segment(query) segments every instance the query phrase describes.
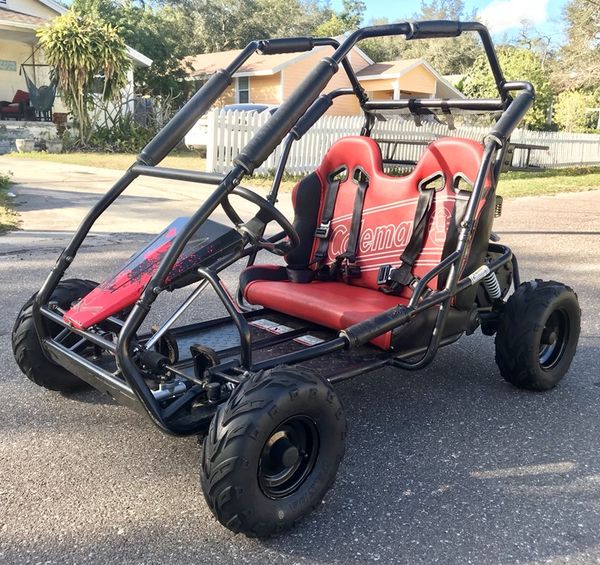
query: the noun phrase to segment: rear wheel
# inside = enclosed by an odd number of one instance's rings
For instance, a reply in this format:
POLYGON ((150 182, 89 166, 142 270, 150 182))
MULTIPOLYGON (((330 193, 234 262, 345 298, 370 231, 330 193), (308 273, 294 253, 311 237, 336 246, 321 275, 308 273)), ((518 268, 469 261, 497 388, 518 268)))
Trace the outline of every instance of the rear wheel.
MULTIPOLYGON (((19 313, 14 325, 12 333, 12 346, 15 359, 22 372, 34 383, 47 389, 64 392, 71 392, 88 387, 86 383, 65 369, 49 360, 44 353, 36 330, 33 323, 32 310, 36 295, 33 295, 25 304, 19 313)), ((50 300, 57 303, 62 309, 68 309, 72 304, 86 295, 97 286, 97 283, 88 280, 70 279, 61 282, 52 294, 50 300)), ((50 335, 56 336, 63 328, 55 323, 48 322, 47 327, 50 335)))
POLYGON ((239 386, 215 416, 203 444, 201 478, 205 499, 216 518, 225 526, 235 532, 242 532, 251 537, 265 537, 291 528, 303 517, 317 507, 334 481, 344 450, 346 422, 340 401, 329 383, 311 372, 294 368, 280 367, 270 371, 256 374, 239 386))
POLYGON ((559 282, 536 280, 522 284, 508 300, 500 317, 496 339, 496 361, 503 377, 509 382, 518 387, 530 390, 542 391, 555 387, 568 371, 576 350, 580 331, 580 308, 576 294, 572 289, 559 282))

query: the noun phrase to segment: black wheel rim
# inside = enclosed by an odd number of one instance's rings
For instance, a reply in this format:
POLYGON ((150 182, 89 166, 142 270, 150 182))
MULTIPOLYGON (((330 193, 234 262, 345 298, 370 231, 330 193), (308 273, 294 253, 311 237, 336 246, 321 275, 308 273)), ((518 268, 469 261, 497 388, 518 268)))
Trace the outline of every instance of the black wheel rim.
POLYGON ((542 332, 539 350, 539 359, 540 367, 544 370, 552 370, 561 360, 567 345, 569 337, 569 320, 567 312, 562 309, 557 309, 552 312, 546 321, 542 332))
POLYGON ((274 499, 286 497, 297 491, 313 470, 319 452, 319 436, 315 421, 305 416, 295 416, 286 420, 273 431, 263 447, 259 462, 258 474, 260 487, 265 495, 274 499))

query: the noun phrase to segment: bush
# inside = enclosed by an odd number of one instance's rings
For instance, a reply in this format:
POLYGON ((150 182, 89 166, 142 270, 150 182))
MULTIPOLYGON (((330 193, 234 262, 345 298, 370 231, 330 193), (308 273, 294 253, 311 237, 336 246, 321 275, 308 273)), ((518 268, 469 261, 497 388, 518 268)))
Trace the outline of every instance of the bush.
POLYGON ((17 215, 12 206, 12 197, 9 193, 9 189, 12 184, 11 176, 0 172, 0 232, 17 228, 19 224, 17 215))
POLYGON ((117 120, 115 120, 109 125, 101 125, 96 127, 91 136, 88 145, 91 150, 105 152, 134 153, 139 152, 154 136, 157 132, 157 128, 151 125, 141 125, 136 122, 133 114, 125 114, 117 120))
POLYGON ((127 83, 127 72, 131 66, 125 43, 118 33, 117 29, 106 22, 96 13, 82 14, 70 9, 67 13, 53 19, 50 23, 37 30, 39 43, 58 80, 58 88, 64 102, 76 120, 81 144, 85 146, 93 125, 90 114, 90 110, 94 100, 94 90, 98 83, 98 77, 102 77, 102 92, 101 96, 104 101, 117 100, 121 97, 121 92, 127 83))
POLYGON ((574 132, 591 132, 595 131, 598 123, 597 114, 590 110, 597 106, 597 102, 592 94, 578 91, 566 91, 559 94, 558 99, 554 107, 554 121, 564 130, 574 132))

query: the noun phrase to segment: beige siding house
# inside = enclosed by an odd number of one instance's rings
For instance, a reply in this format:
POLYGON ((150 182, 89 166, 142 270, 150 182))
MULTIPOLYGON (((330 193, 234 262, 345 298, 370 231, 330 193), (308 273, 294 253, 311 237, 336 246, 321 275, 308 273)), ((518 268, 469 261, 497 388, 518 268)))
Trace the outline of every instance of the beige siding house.
MULTIPOLYGON (((27 87, 24 76, 20 72, 22 64, 26 61, 30 64, 41 65, 45 63, 42 52, 36 49, 37 45, 36 30, 55 17, 66 12, 68 10, 53 0, 0 0, 0 101, 11 102, 19 90, 27 93, 27 87)), ((41 66, 27 67, 28 73, 36 84, 40 86, 49 82, 49 72, 47 67, 41 66)), ((151 60, 133 49, 127 48, 134 66, 151 66, 151 60)), ((128 73, 128 85, 123 94, 124 100, 129 100, 133 92, 133 68, 128 73)), ((65 108, 57 97, 53 110, 57 112, 64 112, 65 108)), ((25 118, 30 119, 40 119, 31 111, 25 118)), ((2 115, 5 119, 11 116, 2 115)))
MULTIPOLYGON (((254 54, 234 75, 234 85, 220 98, 219 105, 240 103, 267 104, 277 105, 286 100, 321 58, 331 52, 331 47, 319 47, 308 53, 294 54, 264 55, 254 54)), ((349 53, 349 60, 364 88, 372 99, 397 99, 411 97, 464 97, 423 59, 416 59, 375 63, 363 52, 356 47, 349 53)), ((202 83, 218 70, 226 66, 239 54, 241 50, 232 50, 187 57, 183 62, 190 79, 202 83)), ((328 114, 333 115, 353 115, 361 112, 356 97, 345 96, 336 99, 328 114)), ((329 83, 327 90, 351 86, 344 72, 338 72, 329 83)))

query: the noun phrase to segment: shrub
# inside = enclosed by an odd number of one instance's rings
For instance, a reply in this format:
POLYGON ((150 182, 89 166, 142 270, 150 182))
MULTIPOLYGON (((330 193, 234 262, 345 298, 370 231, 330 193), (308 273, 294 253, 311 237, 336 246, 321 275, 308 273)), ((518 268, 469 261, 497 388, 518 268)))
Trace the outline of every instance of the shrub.
POLYGON ((71 10, 65 14, 54 19, 44 27, 37 31, 40 45, 44 51, 49 64, 53 66, 58 79, 58 86, 63 100, 74 116, 79 130, 80 143, 85 146, 91 133, 92 123, 90 112, 94 102, 94 91, 100 77, 102 81, 101 99, 114 100, 121 98, 121 91, 127 83, 127 72, 131 65, 123 39, 118 34, 117 29, 104 21, 96 13, 84 14, 71 10))

